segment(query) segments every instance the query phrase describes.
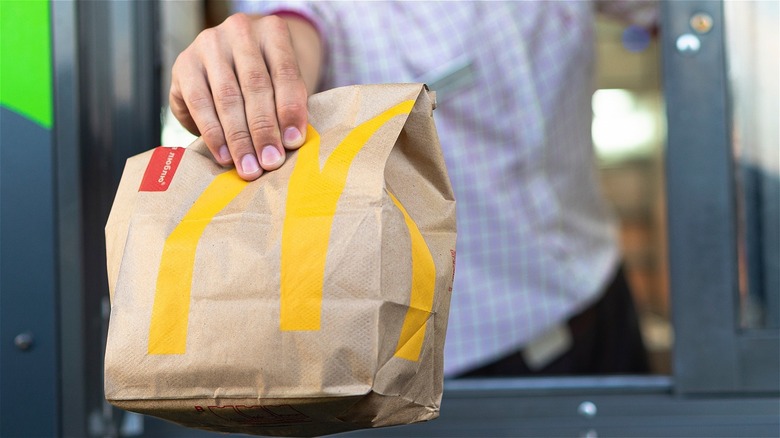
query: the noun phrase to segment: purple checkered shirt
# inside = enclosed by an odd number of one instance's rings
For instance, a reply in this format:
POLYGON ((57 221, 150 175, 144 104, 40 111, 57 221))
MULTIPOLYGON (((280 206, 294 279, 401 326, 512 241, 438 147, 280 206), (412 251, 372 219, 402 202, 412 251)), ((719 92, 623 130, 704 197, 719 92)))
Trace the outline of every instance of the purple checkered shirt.
MULTIPOLYGON (((239 1, 236 10, 263 13, 286 11, 302 15, 316 25, 325 43, 326 56, 321 89, 366 83, 427 82, 437 93, 438 106, 434 116, 457 201, 458 258, 445 351, 445 375, 458 374, 514 352, 596 300, 615 270, 619 260, 615 221, 600 192, 591 140, 595 3, 588 1, 446 2, 278 2, 239 1)), ((654 19, 656 11, 645 2, 598 2, 598 6, 648 26, 654 19)))

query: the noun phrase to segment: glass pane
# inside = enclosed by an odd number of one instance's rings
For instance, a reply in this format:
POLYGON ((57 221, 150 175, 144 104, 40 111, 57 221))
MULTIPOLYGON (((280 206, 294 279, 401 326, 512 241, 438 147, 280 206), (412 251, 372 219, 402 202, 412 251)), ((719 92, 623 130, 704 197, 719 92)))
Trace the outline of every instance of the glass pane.
POLYGON ((650 371, 655 374, 672 374, 671 353, 673 343, 673 332, 670 319, 666 238, 666 220, 663 159, 663 146, 666 134, 664 107, 660 76, 660 51, 656 40, 649 40, 646 46, 635 47, 632 33, 635 29, 618 20, 605 16, 599 16, 596 23, 597 61, 596 90, 592 98, 593 119, 592 124, 593 141, 597 155, 602 189, 620 220, 620 242, 626 273, 631 289, 650 363, 650 371))
POLYGON ((732 103, 732 132, 733 150, 735 154, 740 231, 740 324, 742 328, 780 328, 780 145, 779 134, 780 94, 779 90, 780 76, 780 32, 777 25, 780 20, 780 3, 768 1, 726 1, 724 5, 726 32, 727 67, 732 103))

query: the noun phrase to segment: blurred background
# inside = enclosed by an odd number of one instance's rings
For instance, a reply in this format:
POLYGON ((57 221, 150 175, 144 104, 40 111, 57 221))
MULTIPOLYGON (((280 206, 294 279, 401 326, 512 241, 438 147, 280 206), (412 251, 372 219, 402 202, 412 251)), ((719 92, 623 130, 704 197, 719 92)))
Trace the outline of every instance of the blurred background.
MULTIPOLYGON (((780 10, 776 1, 721 2, 711 0, 663 2, 661 34, 654 37, 601 17, 597 23, 597 90, 593 96, 593 135, 603 187, 621 220, 621 241, 651 363, 651 376, 575 377, 447 382, 442 418, 419 428, 365 432, 390 436, 779 436, 780 388, 780 183, 780 91, 780 10)), ((166 107, 172 61, 203 28, 218 24, 230 13, 227 1, 32 2, 5 0, 0 5, 2 46, 0 165, 0 436, 208 436, 146 417, 120 412, 105 403, 102 393, 102 357, 109 310, 103 229, 126 158, 160 144, 185 146, 195 139, 178 125, 166 107)))

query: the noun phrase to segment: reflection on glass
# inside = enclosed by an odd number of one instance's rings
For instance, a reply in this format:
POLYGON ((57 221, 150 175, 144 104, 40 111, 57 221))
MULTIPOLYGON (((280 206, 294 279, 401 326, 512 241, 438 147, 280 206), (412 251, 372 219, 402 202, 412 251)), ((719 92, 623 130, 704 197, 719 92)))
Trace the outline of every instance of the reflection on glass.
POLYGON ((779 84, 780 80, 780 32, 777 25, 780 20, 780 3, 772 1, 733 2, 724 2, 727 57, 732 109, 733 150, 735 154, 740 231, 740 323, 743 328, 780 328, 780 130, 779 124, 780 104, 779 84))

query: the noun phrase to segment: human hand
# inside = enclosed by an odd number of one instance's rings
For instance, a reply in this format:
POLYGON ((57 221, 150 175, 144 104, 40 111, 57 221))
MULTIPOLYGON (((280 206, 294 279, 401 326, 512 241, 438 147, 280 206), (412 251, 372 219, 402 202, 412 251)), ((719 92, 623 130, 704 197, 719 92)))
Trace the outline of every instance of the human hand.
POLYGON ((313 92, 319 72, 320 57, 319 36, 309 23, 300 19, 285 19, 275 16, 250 16, 236 13, 221 24, 200 33, 191 45, 180 54, 173 66, 169 99, 172 112, 184 127, 196 135, 201 135, 217 162, 225 166, 234 164, 241 178, 250 181, 256 179, 265 171, 277 169, 285 161, 285 149, 296 149, 304 143, 307 123, 307 90, 313 92), (307 70, 302 75, 301 67, 307 70))

